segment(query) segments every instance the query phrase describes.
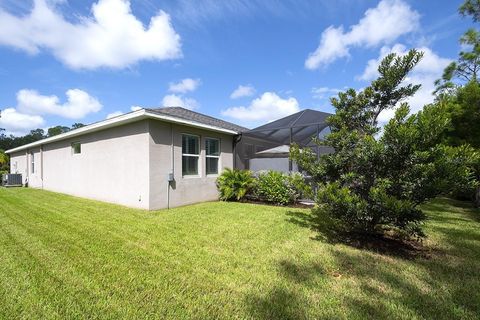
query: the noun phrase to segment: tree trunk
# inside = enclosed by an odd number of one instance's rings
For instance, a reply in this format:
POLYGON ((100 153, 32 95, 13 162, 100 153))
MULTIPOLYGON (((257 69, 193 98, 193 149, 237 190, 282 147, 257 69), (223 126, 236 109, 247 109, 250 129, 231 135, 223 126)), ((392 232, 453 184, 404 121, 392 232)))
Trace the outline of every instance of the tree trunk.
POLYGON ((475 193, 474 204, 475 207, 480 208, 480 187, 479 185, 476 189, 475 193))

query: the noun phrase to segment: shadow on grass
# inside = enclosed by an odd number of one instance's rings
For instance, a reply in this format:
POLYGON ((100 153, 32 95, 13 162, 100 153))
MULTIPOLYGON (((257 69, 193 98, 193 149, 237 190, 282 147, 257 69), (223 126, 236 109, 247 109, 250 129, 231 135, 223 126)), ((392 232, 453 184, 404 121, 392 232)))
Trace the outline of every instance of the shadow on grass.
POLYGON ((303 294, 304 290, 299 290, 299 288, 307 288, 314 291, 318 291, 317 282, 319 277, 323 278, 328 276, 327 272, 321 262, 307 263, 298 263, 288 259, 278 261, 277 266, 278 274, 287 282, 282 285, 276 284, 269 292, 248 296, 247 301, 250 307, 252 318, 257 319, 307 319, 311 318, 308 314, 309 309, 312 309, 308 299, 303 294))
POLYGON ((268 320, 273 319, 308 319, 305 308, 297 295, 293 291, 283 287, 274 287, 271 291, 261 296, 250 296, 247 300, 247 302, 250 306, 250 311, 253 319, 264 319, 268 320))
MULTIPOLYGON (((386 246, 386 252, 379 252, 379 240, 375 238, 373 248, 368 247, 368 242, 363 241, 361 246, 349 244, 363 250, 355 250, 342 246, 326 246, 330 262, 327 269, 324 262, 326 257, 320 256, 312 261, 306 262, 286 258, 277 262, 278 273, 284 281, 274 284, 268 292, 247 297, 252 317, 263 319, 303 319, 318 314, 317 318, 345 317, 350 318, 388 319, 397 318, 454 319, 480 319, 480 226, 476 216, 476 211, 466 204, 446 199, 440 199, 423 207, 428 213, 433 224, 429 226, 430 233, 439 239, 437 245, 442 248, 442 255, 435 254, 430 257, 415 255, 416 259, 403 259, 412 257, 410 250, 423 252, 419 248, 407 249, 407 253, 392 254, 392 248, 383 239, 381 247, 386 246), (312 291, 317 299, 328 292, 333 286, 338 288, 335 294, 328 297, 336 303, 324 305, 321 300, 312 300, 312 291), (388 256, 371 253, 386 253, 388 256), (337 315, 337 310, 343 310, 337 315)), ((308 212, 289 211, 287 220, 302 227, 310 228, 320 233, 320 239, 326 235, 318 229, 319 225, 308 212)), ((396 242, 393 246, 398 249, 396 242)))
POLYGON ((300 265, 296 263, 289 260, 282 260, 278 263, 279 267, 279 273, 285 278, 293 282, 298 283, 310 283, 312 280, 320 275, 326 275, 327 273, 322 263, 313 263, 306 265, 300 265))
POLYGON ((376 259, 368 255, 360 255, 338 250, 332 251, 341 270, 346 270, 354 280, 363 294, 362 296, 353 295, 346 297, 346 305, 350 311, 365 318, 396 318, 400 314, 394 314, 395 310, 404 310, 404 317, 417 317, 431 319, 476 319, 480 315, 479 296, 478 290, 480 283, 477 276, 480 269, 472 264, 464 264, 462 272, 443 258, 431 260, 419 259, 410 262, 416 273, 406 276, 404 268, 406 266, 395 261, 388 261, 382 260, 380 264, 376 259))
POLYGON ((377 253, 410 259, 420 256, 427 257, 432 254, 430 249, 424 247, 421 241, 406 241, 383 236, 354 234, 346 234, 338 233, 329 221, 321 221, 313 216, 311 212, 289 211, 285 214, 290 218, 286 220, 301 227, 309 228, 317 233, 312 239, 334 244, 341 243, 359 249, 367 250, 377 253))

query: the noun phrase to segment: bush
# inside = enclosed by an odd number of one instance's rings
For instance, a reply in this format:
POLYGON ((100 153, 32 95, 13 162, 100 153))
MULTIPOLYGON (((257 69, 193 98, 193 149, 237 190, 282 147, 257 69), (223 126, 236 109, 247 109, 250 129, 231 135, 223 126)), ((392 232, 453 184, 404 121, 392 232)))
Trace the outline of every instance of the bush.
POLYGON ((216 183, 220 194, 220 199, 224 201, 229 201, 234 200, 238 201, 242 200, 245 196, 253 187, 255 183, 255 180, 251 172, 252 171, 244 170, 232 169, 226 168, 218 178, 216 183))
POLYGON ((287 175, 277 171, 267 171, 265 172, 261 172, 258 177, 254 194, 259 200, 283 205, 287 205, 293 202, 295 197, 295 191, 289 184, 287 175))
POLYGON ((310 197, 312 193, 310 187, 306 185, 303 176, 298 173, 293 173, 288 175, 277 171, 266 171, 260 173, 257 178, 257 182, 255 186, 254 195, 258 200, 283 205, 288 205, 296 202, 303 197, 310 197))
POLYGON ((300 173, 298 172, 294 172, 288 175, 288 182, 295 191, 296 195, 295 202, 300 199, 313 199, 314 196, 312 186, 306 182, 304 176, 300 173))

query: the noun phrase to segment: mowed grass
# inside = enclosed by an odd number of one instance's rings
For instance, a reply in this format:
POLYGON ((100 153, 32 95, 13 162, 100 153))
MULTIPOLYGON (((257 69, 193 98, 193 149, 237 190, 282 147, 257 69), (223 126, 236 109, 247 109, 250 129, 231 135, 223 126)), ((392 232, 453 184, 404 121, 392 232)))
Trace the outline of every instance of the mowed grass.
POLYGON ((39 190, 25 189, 0 189, 0 319, 79 319, 191 318, 200 319, 366 319, 476 319, 480 318, 480 213, 463 203, 439 198, 424 207, 430 219, 426 227, 428 238, 424 241, 428 254, 413 260, 316 240, 316 233, 302 223, 310 211, 305 210, 247 204, 215 202, 153 212, 131 209, 39 190))

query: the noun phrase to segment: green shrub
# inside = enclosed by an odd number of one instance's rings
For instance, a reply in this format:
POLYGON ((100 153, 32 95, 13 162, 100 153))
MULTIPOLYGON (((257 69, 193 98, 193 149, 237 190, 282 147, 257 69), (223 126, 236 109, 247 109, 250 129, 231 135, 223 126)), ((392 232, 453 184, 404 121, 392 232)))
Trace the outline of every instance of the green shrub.
POLYGON ((288 176, 280 172, 276 171, 264 171, 266 172, 261 172, 258 176, 255 190, 254 194, 259 200, 282 205, 287 205, 293 202, 295 197, 295 191, 290 185, 288 180, 288 176))
POLYGON ((313 190, 311 185, 306 183, 305 179, 303 175, 297 172, 293 172, 288 175, 288 182, 290 185, 295 191, 296 196, 294 200, 297 201, 300 199, 313 199, 313 190))
POLYGON ((288 175, 277 171, 265 171, 258 174, 257 181, 255 186, 254 195, 258 200, 283 205, 295 203, 300 199, 304 197, 311 197, 312 193, 311 187, 306 184, 303 177, 300 173, 293 173, 288 175))
POLYGON ((252 189, 255 183, 255 180, 251 172, 252 171, 244 170, 232 169, 226 168, 222 173, 217 179, 216 183, 220 194, 220 199, 224 201, 229 201, 234 200, 239 201, 244 198, 247 193, 252 189))

